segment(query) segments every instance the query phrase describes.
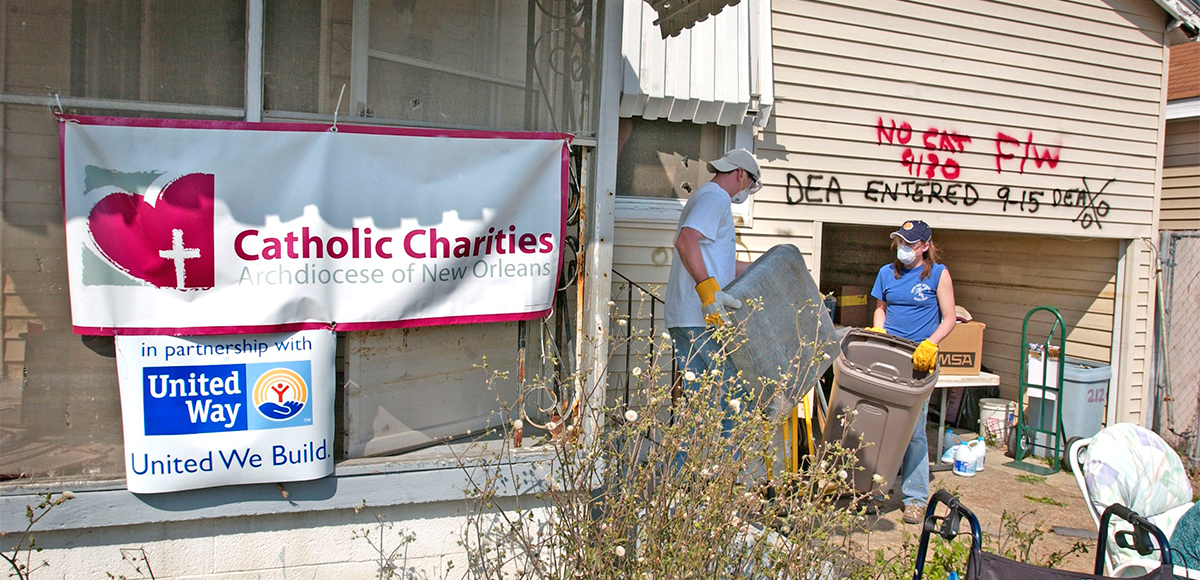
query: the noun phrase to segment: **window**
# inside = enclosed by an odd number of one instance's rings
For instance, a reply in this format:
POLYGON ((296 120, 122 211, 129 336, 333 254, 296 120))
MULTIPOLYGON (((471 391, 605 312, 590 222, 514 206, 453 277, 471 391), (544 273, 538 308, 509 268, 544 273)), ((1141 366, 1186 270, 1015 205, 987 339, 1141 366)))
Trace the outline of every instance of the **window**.
MULTIPOLYGON (((114 477, 124 473, 121 424, 113 339, 76 336, 71 330, 59 180, 57 122, 43 106, 3 105, 3 267, 6 282, 3 289, 3 370, 0 384, 0 479, 76 476, 114 477)), ((243 0, 217 0, 201 3, 172 0, 76 0, 72 3, 9 2, 4 34, 5 94, 46 95, 205 106, 240 107, 244 105, 246 6, 243 0)), ((125 110, 126 115, 149 114, 125 110)))
MULTIPOLYGON (((76 0, 63 29, 69 33, 68 43, 70 58, 51 64, 70 63, 70 86, 54 87, 66 95, 126 100, 239 107, 244 101, 246 52, 245 48, 246 8, 243 0, 219 0, 200 3, 177 0, 76 0)), ((61 51, 52 51, 44 56, 54 61, 61 51)))
MULTIPOLYGON (((6 73, 0 92, 3 186, 3 289, 0 396, 0 479, 120 477, 124 474, 121 419, 113 339, 74 335, 71 326, 61 205, 57 123, 44 106, 19 104, 58 92, 69 112, 131 116, 229 118, 247 110, 246 93, 248 7, 243 0, 75 0, 66 3, 8 2, 3 55, 6 73), (87 99, 88 110, 73 106, 71 97, 87 99)), ((276 120, 330 119, 343 86, 342 121, 565 131, 586 137, 595 134, 597 17, 603 10, 600 2, 557 0, 462 0, 452 5, 432 0, 265 0, 263 4, 263 109, 276 120), (352 116, 350 85, 365 82, 366 118, 352 116), (352 54, 357 30, 369 49, 357 67, 352 54), (368 26, 355 28, 356 8, 366 7, 368 26)), ((472 367, 486 354, 494 370, 515 369, 520 338, 528 336, 530 369, 554 327, 556 344, 568 344, 574 323, 567 319, 521 329, 516 323, 340 334, 338 376, 355 382, 341 391, 337 412, 338 459, 398 452, 495 423, 496 392, 486 390, 486 372, 472 367), (353 365, 370 348, 392 367, 353 365)), ((555 310, 561 317, 570 312, 570 293, 563 290, 555 310)), ((575 279, 568 268, 562 279, 575 279)))
POLYGON ((706 169, 706 162, 722 156, 725 142, 725 130, 714 124, 697 124, 689 122, 651 121, 638 118, 620 120, 617 177, 617 194, 623 196, 686 199, 696 188, 710 180, 713 175, 706 169))
POLYGON ((304 114, 331 115, 341 95, 341 115, 412 125, 568 132, 583 137, 594 136, 598 85, 597 18, 602 6, 601 2, 558 0, 266 0, 264 23, 264 108, 275 118, 306 118, 304 114))

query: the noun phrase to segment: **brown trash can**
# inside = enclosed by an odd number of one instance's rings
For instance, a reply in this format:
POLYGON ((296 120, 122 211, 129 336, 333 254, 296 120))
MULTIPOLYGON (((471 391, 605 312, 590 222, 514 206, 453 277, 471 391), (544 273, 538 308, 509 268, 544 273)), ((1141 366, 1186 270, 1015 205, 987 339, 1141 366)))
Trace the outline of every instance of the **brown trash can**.
POLYGON ((833 367, 835 380, 830 399, 828 421, 824 433, 824 441, 839 441, 849 450, 864 445, 857 453, 859 469, 853 475, 854 488, 862 492, 886 491, 896 476, 925 400, 931 392, 938 377, 938 368, 930 373, 913 371, 912 356, 918 344, 902 338, 861 330, 852 330, 842 339, 841 346, 842 354, 836 359, 833 367), (872 478, 878 472, 885 480, 877 485, 872 478))

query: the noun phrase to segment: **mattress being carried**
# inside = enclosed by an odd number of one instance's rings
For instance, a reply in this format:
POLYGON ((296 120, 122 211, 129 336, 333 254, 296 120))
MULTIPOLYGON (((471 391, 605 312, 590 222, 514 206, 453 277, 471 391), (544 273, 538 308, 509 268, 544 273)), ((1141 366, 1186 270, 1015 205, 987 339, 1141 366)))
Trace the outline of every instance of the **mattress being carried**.
POLYGON ((730 311, 739 331, 730 358, 769 418, 775 421, 791 409, 811 389, 840 353, 840 349, 829 312, 799 250, 793 245, 777 245, 765 253, 724 289, 727 294, 743 301, 743 308, 730 311), (751 308, 748 299, 761 304, 761 309, 751 308), (743 338, 744 344, 736 345, 743 338))

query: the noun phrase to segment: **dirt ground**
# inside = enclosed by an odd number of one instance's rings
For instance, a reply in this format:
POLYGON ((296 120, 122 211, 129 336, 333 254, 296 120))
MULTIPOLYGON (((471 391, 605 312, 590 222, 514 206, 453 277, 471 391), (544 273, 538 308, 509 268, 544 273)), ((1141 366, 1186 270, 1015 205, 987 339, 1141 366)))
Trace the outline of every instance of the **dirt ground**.
MULTIPOLYGON (((1081 493, 1072 474, 1062 471, 1043 478, 1004 464, 1012 461, 998 448, 988 448, 984 471, 969 478, 955 475, 950 471, 931 473, 931 491, 945 489, 955 494, 965 506, 976 514, 985 534, 996 535, 1001 531, 1001 516, 1004 511, 1020 516, 1027 514, 1022 521, 1021 530, 1031 530, 1035 525, 1047 531, 1034 545, 1035 558, 1053 551, 1065 551, 1079 539, 1089 546, 1087 553, 1073 555, 1063 562, 1059 569, 1091 572, 1095 555, 1096 543, 1095 526, 1087 510, 1081 493), (1051 528, 1059 528, 1059 533, 1053 532, 1051 528)), ((886 551, 898 549, 903 544, 906 531, 915 546, 921 526, 902 523, 902 503, 897 494, 892 494, 884 503, 878 516, 869 518, 870 533, 858 534, 852 539, 856 544, 872 550, 882 548, 886 551)), ((936 537, 931 542, 941 542, 936 537)))

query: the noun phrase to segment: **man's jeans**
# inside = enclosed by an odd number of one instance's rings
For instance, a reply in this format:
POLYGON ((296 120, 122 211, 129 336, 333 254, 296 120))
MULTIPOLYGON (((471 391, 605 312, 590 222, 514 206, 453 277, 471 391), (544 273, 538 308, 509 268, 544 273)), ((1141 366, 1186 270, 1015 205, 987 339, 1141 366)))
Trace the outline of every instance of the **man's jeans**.
POLYGON ((919 414, 915 428, 904 455, 901 470, 902 481, 901 488, 904 505, 914 504, 924 507, 928 502, 930 491, 929 454, 926 427, 929 402, 927 398, 919 414))
MULTIPOLYGON (((736 398, 742 393, 740 388, 730 393, 730 389, 737 372, 733 364, 727 357, 719 364, 712 355, 719 353, 721 346, 712 336, 712 330, 704 327, 672 327, 668 329, 675 345, 675 355, 678 372, 681 379, 688 370, 696 375, 694 382, 683 379, 681 383, 686 398, 699 391, 700 386, 699 381, 702 376, 712 373, 714 369, 719 369, 723 380, 721 390, 712 395, 718 399, 713 402, 719 405, 724 415, 722 422, 722 436, 729 437, 733 427, 733 419, 727 405, 731 395, 736 398)), ((676 460, 678 466, 686 457, 685 451, 679 451, 676 460)), ((749 401, 743 401, 743 412, 749 407, 749 401)))

